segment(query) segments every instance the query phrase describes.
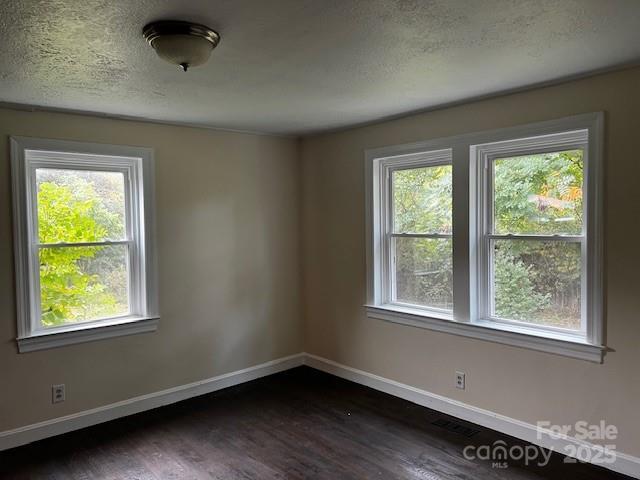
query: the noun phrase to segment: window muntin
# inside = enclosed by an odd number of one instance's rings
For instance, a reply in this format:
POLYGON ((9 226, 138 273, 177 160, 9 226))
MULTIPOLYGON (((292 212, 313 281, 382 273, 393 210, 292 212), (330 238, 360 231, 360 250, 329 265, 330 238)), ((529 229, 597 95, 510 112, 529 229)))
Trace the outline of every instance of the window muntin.
POLYGON ((451 150, 443 150, 423 153, 413 158, 389 158, 384 167, 386 180, 384 197, 388 199, 384 222, 387 226, 382 243, 385 249, 387 274, 384 280, 385 303, 404 307, 424 309, 443 315, 451 315, 453 298, 452 234, 452 181, 451 150))

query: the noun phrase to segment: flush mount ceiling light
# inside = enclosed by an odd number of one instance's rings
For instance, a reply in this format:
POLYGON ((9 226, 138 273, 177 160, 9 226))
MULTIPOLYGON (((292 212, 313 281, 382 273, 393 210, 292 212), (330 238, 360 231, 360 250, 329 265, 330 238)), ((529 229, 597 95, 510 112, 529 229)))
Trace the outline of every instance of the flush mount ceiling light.
POLYGON ((220 37, 217 32, 206 26, 182 21, 158 21, 146 25, 143 30, 143 36, 155 50, 159 57, 168 62, 181 67, 186 72, 188 68, 204 64, 209 58, 212 51, 220 41, 220 37))

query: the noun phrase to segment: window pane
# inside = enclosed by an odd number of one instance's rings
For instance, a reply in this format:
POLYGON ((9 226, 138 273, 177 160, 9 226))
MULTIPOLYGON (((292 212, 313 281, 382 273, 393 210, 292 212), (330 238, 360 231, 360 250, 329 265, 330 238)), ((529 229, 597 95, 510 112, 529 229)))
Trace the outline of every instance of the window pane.
POLYGON ((36 169, 38 220, 39 243, 88 242, 108 240, 121 240, 125 238, 125 197, 124 174, 117 172, 108 172, 54 169, 36 169))
POLYGON ((493 315, 500 318, 516 320, 551 326, 580 330, 581 304, 581 247, 579 243, 515 240, 495 240, 493 244, 494 260, 494 308, 493 315))
POLYGON ((396 302, 405 303, 447 310, 452 310, 453 301, 452 244, 451 239, 439 239, 409 238, 395 238, 395 272, 396 302))
POLYGON ((494 160, 494 232, 500 234, 568 234, 579 235, 582 231, 583 203, 582 189, 583 181, 583 150, 578 150, 566 151, 505 158, 494 160))
POLYGON ((393 171, 392 176, 393 187, 394 233, 440 233, 449 234, 452 230, 452 167, 448 165, 438 166, 393 171))
POLYGON ((41 248, 39 253, 40 263, 41 315, 42 326, 48 327, 129 314, 127 253, 128 245, 113 245, 108 246, 74 247, 55 247, 41 248))

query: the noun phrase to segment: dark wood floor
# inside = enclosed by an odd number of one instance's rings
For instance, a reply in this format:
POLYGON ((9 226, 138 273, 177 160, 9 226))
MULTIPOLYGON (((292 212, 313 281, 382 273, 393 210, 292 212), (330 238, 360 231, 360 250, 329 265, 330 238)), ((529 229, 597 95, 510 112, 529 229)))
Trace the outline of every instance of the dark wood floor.
POLYGON ((462 454, 464 446, 490 444, 501 439, 512 445, 521 444, 515 440, 410 403, 305 367, 292 370, 177 404, 93 427, 0 453, 0 477, 14 479, 283 479, 419 479, 424 480, 545 479, 598 480, 627 478, 587 464, 565 464, 558 454, 546 468, 526 467, 521 463, 509 461, 507 468, 493 468, 490 461, 467 461, 462 454), (471 430, 457 432, 443 426, 444 419, 471 430))

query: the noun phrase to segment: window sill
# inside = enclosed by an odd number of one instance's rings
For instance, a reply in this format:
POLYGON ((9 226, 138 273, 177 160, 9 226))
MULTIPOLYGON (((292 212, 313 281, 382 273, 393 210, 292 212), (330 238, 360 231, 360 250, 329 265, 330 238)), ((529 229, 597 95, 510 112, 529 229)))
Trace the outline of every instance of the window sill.
POLYGON ((457 322, 451 317, 440 315, 435 315, 421 310, 388 306, 365 305, 368 317, 411 326, 478 339, 560 355, 598 363, 602 363, 606 348, 603 346, 591 344, 575 336, 559 334, 541 335, 540 331, 523 327, 514 327, 486 321, 481 321, 470 323, 457 322))
POLYGON ((55 348, 67 345, 82 343, 123 336, 152 332, 157 330, 158 322, 158 317, 127 317, 95 323, 82 324, 34 333, 30 336, 17 339, 19 353, 55 348))

